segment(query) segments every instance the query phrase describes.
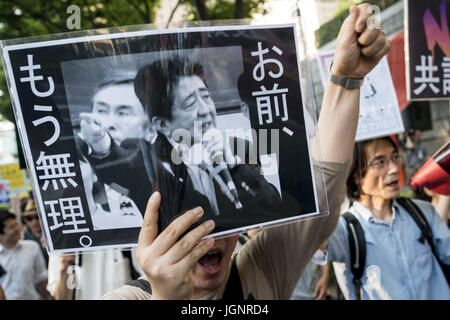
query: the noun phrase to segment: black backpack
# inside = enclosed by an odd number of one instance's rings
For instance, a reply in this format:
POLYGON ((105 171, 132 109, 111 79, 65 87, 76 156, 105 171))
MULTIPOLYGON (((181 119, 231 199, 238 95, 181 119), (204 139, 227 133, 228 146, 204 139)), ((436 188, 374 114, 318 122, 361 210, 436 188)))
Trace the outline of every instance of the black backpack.
MULTIPOLYGON (((356 295, 360 300, 360 281, 364 271, 366 259, 366 246, 364 232, 357 218, 351 212, 347 212, 342 215, 347 224, 351 266, 351 270, 353 275, 353 280, 356 295)), ((433 243, 433 236, 432 231, 424 215, 418 206, 411 200, 407 198, 401 197, 396 199, 397 202, 406 209, 421 230, 421 235, 418 240, 419 242, 423 243, 427 241, 433 253, 444 273, 448 284, 450 285, 450 266, 442 263, 437 253, 433 243)))

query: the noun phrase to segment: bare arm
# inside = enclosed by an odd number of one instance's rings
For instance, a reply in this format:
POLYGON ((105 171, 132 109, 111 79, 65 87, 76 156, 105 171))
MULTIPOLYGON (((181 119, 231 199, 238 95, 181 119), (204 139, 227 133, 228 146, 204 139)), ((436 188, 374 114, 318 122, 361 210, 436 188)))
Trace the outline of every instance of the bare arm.
POLYGON ((316 154, 317 150, 314 144, 313 149, 314 159, 321 159, 325 161, 345 163, 351 159, 356 132, 357 120, 359 113, 359 101, 360 89, 347 89, 328 81, 325 91, 321 111, 318 122, 318 137, 320 140, 320 156, 316 154))
MULTIPOLYGON (((328 81, 326 86, 318 123, 318 134, 320 141, 320 147, 314 146, 313 151, 320 150, 322 160, 341 163, 349 161, 352 156, 353 149, 359 113, 360 89, 348 89, 328 81)), ((391 43, 380 30, 366 28, 366 22, 368 18, 368 4, 351 7, 349 16, 342 25, 337 39, 335 56, 331 72, 338 76, 346 78, 364 78, 378 63, 383 56, 390 50, 391 43)))
POLYGON ((67 285, 68 278, 69 276, 67 272, 60 272, 59 278, 55 288, 54 296, 55 300, 72 300, 73 290, 74 289, 69 289, 67 285))
POLYGON ((450 206, 450 196, 447 196, 439 195, 439 198, 435 206, 435 208, 440 217, 447 223, 449 218, 450 206))
POLYGON ((47 280, 43 280, 45 281, 42 281, 37 284, 37 288, 40 294, 44 301, 49 299, 48 292, 46 288, 47 288, 47 280))
POLYGON ((316 285, 314 292, 315 298, 315 300, 324 300, 326 297, 328 287, 329 277, 329 263, 331 262, 327 262, 326 264, 320 267, 322 273, 321 277, 316 285))
POLYGON ((62 256, 60 259, 61 264, 60 266, 59 275, 54 292, 54 296, 55 300, 72 300, 73 294, 73 289, 69 288, 68 284, 69 276, 67 270, 70 265, 74 263, 75 259, 74 254, 69 256, 62 256))

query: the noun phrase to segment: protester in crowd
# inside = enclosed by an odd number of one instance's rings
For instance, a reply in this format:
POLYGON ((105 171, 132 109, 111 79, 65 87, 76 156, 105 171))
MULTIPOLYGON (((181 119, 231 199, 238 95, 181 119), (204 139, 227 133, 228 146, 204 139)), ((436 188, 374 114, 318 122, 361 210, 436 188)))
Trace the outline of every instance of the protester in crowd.
POLYGON ((128 195, 136 204, 142 215, 145 210, 148 194, 152 192, 152 181, 143 184, 141 180, 127 174, 118 174, 118 166, 127 166, 128 161, 138 149, 136 144, 139 139, 151 140, 153 134, 150 124, 143 108, 134 91, 133 81, 135 76, 135 72, 115 72, 105 77, 98 85, 92 99, 92 113, 80 113, 80 134, 76 137, 82 153, 93 167, 100 182, 100 186, 95 195, 96 202, 104 205, 104 198, 105 192, 103 188, 105 184, 121 193, 125 190, 129 191, 128 195), (110 154, 118 154, 119 161, 111 161, 110 154))
POLYGON ((46 290, 47 280, 47 271, 44 259, 41 253, 40 247, 35 241, 25 240, 21 240, 21 228, 16 219, 15 215, 6 210, 0 210, 0 264, 6 272, 0 279, 0 286, 4 289, 6 297, 11 300, 23 299, 30 300, 48 299, 48 295, 46 290))
POLYGON ((311 260, 306 267, 298 281, 292 296, 290 300, 323 300, 327 298, 327 294, 329 278, 329 263, 325 262, 322 266, 313 260, 311 260))
POLYGON ((35 202, 33 198, 28 198, 24 201, 21 212, 22 223, 25 225, 24 232, 24 240, 32 240, 38 243, 41 248, 41 251, 45 261, 45 265, 48 266, 48 262, 49 258, 46 247, 45 239, 42 232, 41 225, 39 220, 35 202))
MULTIPOLYGON (((360 90, 356 88, 349 88, 346 80, 338 81, 334 78, 326 86, 321 113, 318 123, 318 130, 321 141, 313 147, 315 156, 319 146, 323 162, 330 212, 329 216, 297 222, 277 227, 264 229, 241 249, 238 254, 232 257, 238 236, 227 237, 217 240, 207 238, 200 242, 202 238, 214 230, 214 222, 210 219, 184 234, 188 228, 202 217, 204 211, 200 207, 190 210, 175 219, 165 230, 158 234, 158 209, 164 196, 157 192, 153 193, 149 200, 138 242, 137 258, 146 276, 138 281, 105 295, 105 299, 224 299, 231 297, 236 300, 242 294, 242 299, 289 299, 302 272, 316 250, 328 237, 336 225, 339 214, 339 206, 343 198, 343 186, 354 143, 359 111, 360 90), (241 285, 241 290, 233 286, 237 283, 241 285)), ((331 73, 342 78, 364 78, 390 49, 390 42, 380 30, 365 28, 368 17, 368 4, 350 7, 350 14, 341 27, 337 40, 336 53, 331 73)))
MULTIPOLYGON (((353 203, 348 211, 355 217, 361 226, 365 240, 365 265, 360 281, 360 288, 355 292, 352 269, 356 265, 361 265, 361 261, 351 262, 349 238, 349 232, 356 233, 356 227, 352 225, 349 230, 343 217, 339 219, 338 226, 328 241, 328 259, 346 264, 343 272, 337 271, 336 276, 346 299, 356 299, 360 293, 361 299, 450 299, 450 289, 443 271, 421 231, 411 214, 411 210, 401 205, 397 199, 400 195, 399 174, 402 158, 394 141, 389 136, 356 143, 353 162, 347 183, 348 193, 353 203)), ((445 264, 450 264, 450 234, 448 228, 430 203, 414 200, 413 202, 422 212, 431 228, 433 243, 440 260, 445 264)), ((360 256, 364 250, 359 250, 360 256)))
POLYGON ((327 261, 325 251, 328 243, 327 241, 322 244, 314 254, 311 260, 306 267, 297 283, 294 291, 291 297, 291 300, 319 300, 332 299, 328 294, 328 289, 331 283, 330 282, 330 262, 327 261))

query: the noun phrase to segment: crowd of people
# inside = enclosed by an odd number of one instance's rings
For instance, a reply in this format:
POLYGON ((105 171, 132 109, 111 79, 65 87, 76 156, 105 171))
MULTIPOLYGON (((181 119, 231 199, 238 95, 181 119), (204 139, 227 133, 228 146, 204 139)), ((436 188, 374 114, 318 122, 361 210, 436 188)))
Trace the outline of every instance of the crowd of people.
MULTIPOLYGON (((122 251, 117 249, 76 255, 48 256, 34 200, 26 199, 18 216, 6 210, 0 211, 0 299, 144 299, 330 299, 330 275, 332 269, 345 299, 450 299, 447 267, 450 263, 450 233, 448 227, 449 197, 429 193, 433 201, 405 200, 400 195, 400 172, 404 167, 409 177, 426 161, 428 154, 420 140, 420 131, 409 134, 400 147, 390 136, 355 143, 359 106, 361 81, 390 50, 390 42, 380 30, 367 27, 368 3, 350 7, 350 14, 342 24, 336 43, 336 50, 317 125, 320 142, 312 140, 313 174, 323 170, 329 211, 329 215, 218 239, 207 237, 216 227, 213 218, 197 224, 208 212, 217 217, 220 208, 232 205, 219 193, 212 193, 214 183, 208 173, 187 164, 177 168, 167 159, 146 159, 146 155, 162 148, 182 150, 186 147, 171 140, 171 133, 178 128, 192 130, 194 121, 201 121, 209 127, 215 127, 216 110, 199 66, 185 59, 158 61, 144 67, 131 77, 111 77, 100 85, 93 96, 91 114, 82 114, 77 146, 83 166, 82 171, 95 228, 105 228, 105 214, 129 226, 142 225, 136 250, 122 251), (177 203, 177 198, 152 189, 154 179, 161 185, 176 185, 182 176, 197 194, 192 202, 177 203), (135 184, 133 170, 148 178, 148 185, 135 184), (111 171, 123 171, 123 181, 111 180, 111 171), (164 82, 159 67, 173 68, 164 82), (183 205, 187 211, 178 217, 172 210, 183 205), (134 210, 130 213, 121 214, 124 201, 134 210), (160 207, 166 214, 166 221, 158 221, 160 207), (126 156, 129 162, 117 161, 126 156), (133 99, 120 100, 131 94, 133 99)), ((251 215, 260 215, 255 209, 264 206, 276 212, 279 194, 249 167, 232 160, 229 167, 233 181, 238 183, 243 175, 262 198, 244 196, 248 189, 239 190, 242 199, 249 199, 233 205, 251 215)), ((209 147, 210 153, 217 153, 217 144, 209 147)))

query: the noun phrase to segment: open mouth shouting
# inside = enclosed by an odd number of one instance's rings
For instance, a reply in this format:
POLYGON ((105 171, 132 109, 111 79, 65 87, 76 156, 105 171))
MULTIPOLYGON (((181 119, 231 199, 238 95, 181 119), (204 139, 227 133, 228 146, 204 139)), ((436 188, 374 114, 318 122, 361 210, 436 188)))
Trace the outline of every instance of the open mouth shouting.
POLYGON ((399 181, 398 179, 396 180, 391 181, 387 183, 385 183, 385 185, 386 187, 391 189, 395 189, 395 190, 399 188, 399 181))
POLYGON ((217 248, 213 248, 198 261, 199 264, 202 270, 209 275, 213 275, 217 274, 221 271, 224 252, 221 250, 217 248))

